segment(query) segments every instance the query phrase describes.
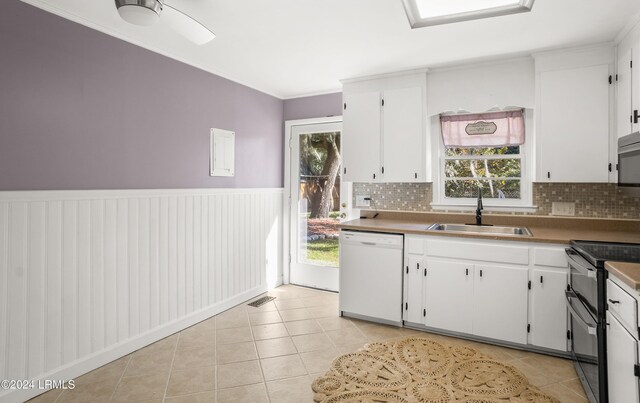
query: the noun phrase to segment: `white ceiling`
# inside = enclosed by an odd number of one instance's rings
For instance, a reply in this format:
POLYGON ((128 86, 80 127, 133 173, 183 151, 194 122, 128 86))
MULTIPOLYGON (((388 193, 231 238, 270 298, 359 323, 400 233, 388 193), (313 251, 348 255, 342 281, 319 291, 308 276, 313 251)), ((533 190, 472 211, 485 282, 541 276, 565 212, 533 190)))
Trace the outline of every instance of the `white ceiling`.
POLYGON ((72 20, 281 98, 289 98, 341 90, 340 79, 350 78, 453 63, 482 58, 501 57, 513 54, 519 55, 547 49, 611 41, 640 11, 640 0, 536 0, 532 12, 488 19, 411 30, 400 0, 166 0, 171 4, 207 25, 218 37, 204 46, 195 46, 161 24, 151 27, 131 26, 119 18, 113 0, 22 0, 72 20))

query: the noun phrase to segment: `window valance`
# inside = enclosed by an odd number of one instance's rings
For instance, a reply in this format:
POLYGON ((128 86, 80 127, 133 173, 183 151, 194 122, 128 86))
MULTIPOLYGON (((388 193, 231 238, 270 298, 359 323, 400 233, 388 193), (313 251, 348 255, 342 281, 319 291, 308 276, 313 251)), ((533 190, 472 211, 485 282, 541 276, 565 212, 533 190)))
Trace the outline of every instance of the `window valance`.
POLYGON ((516 110, 463 114, 441 114, 440 117, 442 138, 446 147, 492 147, 515 146, 524 144, 525 138, 524 109, 516 110))

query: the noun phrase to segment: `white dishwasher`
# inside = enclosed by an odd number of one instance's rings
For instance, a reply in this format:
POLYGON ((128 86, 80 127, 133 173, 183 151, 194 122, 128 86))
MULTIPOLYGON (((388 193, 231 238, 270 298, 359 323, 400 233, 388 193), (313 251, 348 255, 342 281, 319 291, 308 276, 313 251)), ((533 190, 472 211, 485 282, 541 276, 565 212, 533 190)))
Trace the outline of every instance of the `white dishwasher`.
POLYGON ((402 324, 403 235, 347 231, 342 230, 340 234, 340 265, 339 308, 342 315, 373 320, 385 323, 402 324))

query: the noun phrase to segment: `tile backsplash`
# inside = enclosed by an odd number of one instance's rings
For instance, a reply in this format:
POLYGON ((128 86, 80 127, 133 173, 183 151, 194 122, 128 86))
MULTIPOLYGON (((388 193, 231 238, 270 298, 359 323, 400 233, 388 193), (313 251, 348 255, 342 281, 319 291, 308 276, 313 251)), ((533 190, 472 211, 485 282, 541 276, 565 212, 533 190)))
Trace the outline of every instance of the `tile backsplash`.
MULTIPOLYGON (((553 202, 575 202, 575 217, 609 218, 640 219, 640 195, 628 195, 614 184, 580 183, 533 183, 533 204, 538 207, 537 212, 526 214, 545 215, 551 215, 553 202)), ((370 195, 374 202, 370 207, 382 210, 431 212, 432 190, 432 183, 353 183, 354 206, 356 195, 370 195)))
POLYGON ((371 209, 403 211, 415 211, 422 212, 431 210, 430 204, 432 200, 432 183, 353 183, 353 205, 355 206, 355 196, 366 195, 371 196, 372 200, 371 209))

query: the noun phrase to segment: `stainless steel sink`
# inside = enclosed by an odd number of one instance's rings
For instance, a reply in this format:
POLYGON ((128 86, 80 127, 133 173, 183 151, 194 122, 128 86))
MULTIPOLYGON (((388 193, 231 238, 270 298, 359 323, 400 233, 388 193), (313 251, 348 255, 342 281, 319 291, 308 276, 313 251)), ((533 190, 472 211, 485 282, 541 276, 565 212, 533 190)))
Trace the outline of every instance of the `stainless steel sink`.
POLYGON ((528 228, 524 227, 498 226, 481 226, 470 224, 441 224, 433 224, 426 229, 431 230, 449 232, 469 233, 493 235, 524 236, 532 236, 531 232, 528 228))

